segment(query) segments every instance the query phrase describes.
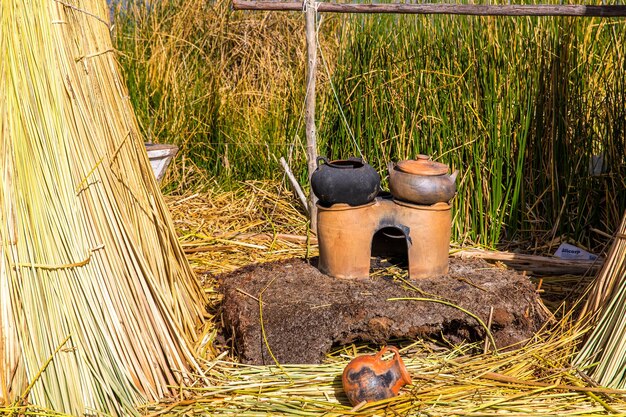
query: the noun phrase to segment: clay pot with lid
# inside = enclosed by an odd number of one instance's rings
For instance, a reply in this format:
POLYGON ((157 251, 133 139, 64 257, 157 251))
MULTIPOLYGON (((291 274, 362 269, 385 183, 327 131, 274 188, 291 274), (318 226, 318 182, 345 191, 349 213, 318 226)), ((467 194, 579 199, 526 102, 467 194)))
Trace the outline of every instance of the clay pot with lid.
POLYGON ((311 176, 311 186, 321 205, 329 207, 334 204, 343 203, 352 206, 359 206, 373 201, 380 189, 380 176, 373 167, 366 163, 360 158, 351 158, 343 160, 337 160, 329 161, 326 157, 320 156, 317 160, 317 168, 311 176))
POLYGON ((412 203, 424 205, 431 205, 440 202, 447 202, 451 200, 456 193, 456 185, 455 181, 458 173, 457 171, 450 175, 448 173, 448 165, 433 161, 426 155, 418 155, 417 159, 400 161, 396 164, 390 162, 388 165, 389 177, 389 183, 391 194, 397 199, 412 203))
POLYGON ((411 378, 400 356, 398 349, 392 346, 386 346, 374 355, 362 355, 355 358, 344 368, 342 379, 343 389, 351 404, 355 406, 364 401, 369 402, 394 397, 404 385, 413 383, 411 378), (387 351, 391 351, 395 354, 392 359, 386 361, 381 358, 387 351))

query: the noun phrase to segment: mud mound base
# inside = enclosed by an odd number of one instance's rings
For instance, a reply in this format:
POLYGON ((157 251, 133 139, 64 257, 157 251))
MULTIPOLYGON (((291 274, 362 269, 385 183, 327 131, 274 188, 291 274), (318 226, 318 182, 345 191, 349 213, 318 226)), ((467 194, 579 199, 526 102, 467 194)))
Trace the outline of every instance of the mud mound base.
POLYGON ((220 277, 221 287, 224 295, 223 308, 224 328, 232 333, 242 362, 253 364, 274 364, 266 344, 280 363, 319 363, 332 346, 364 341, 382 344, 393 338, 443 337, 454 343, 465 341, 473 342, 485 340, 486 330, 472 315, 478 316, 486 325, 493 307, 490 330, 499 349, 525 341, 533 335, 546 320, 547 316, 533 287, 527 278, 511 270, 497 268, 482 260, 467 260, 451 258, 449 274, 430 278, 411 281, 409 286, 401 281, 379 276, 365 279, 335 279, 320 273, 318 269, 301 259, 253 265, 220 277), (393 298, 419 298, 422 300, 389 300, 393 298), (265 341, 260 323, 260 311, 262 315, 265 341), (263 304, 259 309, 259 298, 263 304))

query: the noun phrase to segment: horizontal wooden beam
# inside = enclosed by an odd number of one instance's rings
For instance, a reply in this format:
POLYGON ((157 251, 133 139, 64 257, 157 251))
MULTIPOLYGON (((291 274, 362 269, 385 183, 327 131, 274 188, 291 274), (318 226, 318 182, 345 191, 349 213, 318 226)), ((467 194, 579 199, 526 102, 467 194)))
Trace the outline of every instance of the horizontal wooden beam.
MULTIPOLYGON (((491 16, 572 16, 595 17, 621 17, 626 16, 626 5, 481 5, 436 3, 422 4, 395 3, 387 4, 348 4, 320 2, 317 7, 317 12, 346 13, 385 13, 408 14, 445 14, 491 16)), ((304 5, 300 2, 261 0, 233 0, 233 9, 238 10, 295 11, 302 11, 304 5)))

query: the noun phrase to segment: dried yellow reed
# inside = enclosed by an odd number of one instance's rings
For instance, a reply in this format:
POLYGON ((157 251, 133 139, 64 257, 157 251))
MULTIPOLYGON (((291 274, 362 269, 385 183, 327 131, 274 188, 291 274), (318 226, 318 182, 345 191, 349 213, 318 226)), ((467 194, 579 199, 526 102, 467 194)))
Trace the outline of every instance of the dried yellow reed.
POLYGON ((168 212, 152 173, 111 45, 106 0, 23 0, 2 2, 0 13, 0 256, 0 370, 2 403, 25 401, 62 412, 80 415, 88 413, 133 414, 138 403, 165 395, 190 372, 199 369, 192 346, 203 315, 205 297, 180 248, 168 212))
POLYGON ((615 234, 614 241, 602 269, 592 284, 581 314, 580 322, 584 324, 593 323, 593 329, 574 362, 581 367, 587 367, 590 376, 603 385, 622 389, 626 388, 626 328, 626 211, 620 226, 615 234))

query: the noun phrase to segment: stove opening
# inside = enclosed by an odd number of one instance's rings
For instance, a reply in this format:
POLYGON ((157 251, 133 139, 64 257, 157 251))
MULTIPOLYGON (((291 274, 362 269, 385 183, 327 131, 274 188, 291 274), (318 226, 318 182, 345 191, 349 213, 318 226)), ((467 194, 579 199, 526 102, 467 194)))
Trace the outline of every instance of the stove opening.
POLYGON ((377 231, 372 238, 371 256, 380 262, 393 264, 404 268, 408 268, 408 254, 407 237, 402 229, 395 227, 384 227, 377 231))

